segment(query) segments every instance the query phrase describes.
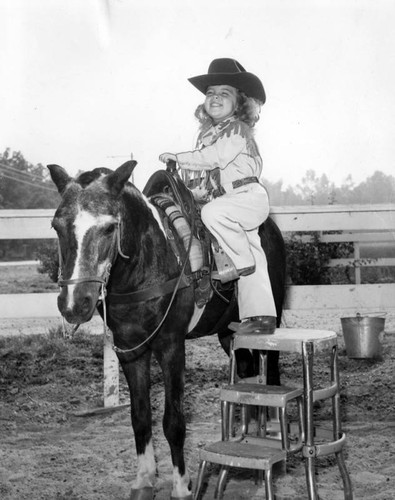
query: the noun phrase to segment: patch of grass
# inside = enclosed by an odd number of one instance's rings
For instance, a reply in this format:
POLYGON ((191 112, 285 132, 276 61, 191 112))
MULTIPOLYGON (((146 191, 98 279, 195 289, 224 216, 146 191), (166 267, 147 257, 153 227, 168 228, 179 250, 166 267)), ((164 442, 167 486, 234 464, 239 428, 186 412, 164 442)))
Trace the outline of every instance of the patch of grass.
POLYGON ((41 293, 56 292, 60 289, 57 284, 51 281, 48 275, 40 274, 37 269, 37 265, 16 265, 14 266, 0 266, 0 294, 34 293, 41 293))
POLYGON ((21 387, 29 384, 40 385, 61 380, 76 385, 87 384, 93 381, 102 379, 103 349, 101 336, 92 335, 87 331, 82 329, 69 339, 63 338, 62 328, 51 329, 47 335, 37 335, 0 338, 0 392, 7 394, 12 387, 21 387))

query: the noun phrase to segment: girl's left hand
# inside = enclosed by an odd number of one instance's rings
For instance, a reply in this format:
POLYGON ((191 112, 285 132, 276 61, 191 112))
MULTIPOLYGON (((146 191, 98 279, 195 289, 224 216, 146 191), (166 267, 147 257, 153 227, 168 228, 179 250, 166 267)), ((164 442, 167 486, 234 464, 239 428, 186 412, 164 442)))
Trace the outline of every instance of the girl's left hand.
POLYGON ((171 153, 164 153, 159 156, 159 160, 164 163, 166 163, 170 160, 177 161, 177 158, 175 154, 171 153))

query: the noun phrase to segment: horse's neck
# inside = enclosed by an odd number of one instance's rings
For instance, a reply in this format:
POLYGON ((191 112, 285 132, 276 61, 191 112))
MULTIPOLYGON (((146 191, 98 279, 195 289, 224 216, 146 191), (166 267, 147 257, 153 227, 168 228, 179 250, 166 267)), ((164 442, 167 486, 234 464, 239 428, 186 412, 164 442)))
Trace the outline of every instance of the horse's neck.
POLYGON ((152 278, 154 276, 161 276, 174 273, 177 268, 176 260, 171 250, 159 215, 156 208, 150 204, 148 200, 139 193, 134 192, 127 192, 123 200, 121 223, 122 228, 121 245, 122 252, 129 257, 126 267, 134 276, 138 281, 152 278))

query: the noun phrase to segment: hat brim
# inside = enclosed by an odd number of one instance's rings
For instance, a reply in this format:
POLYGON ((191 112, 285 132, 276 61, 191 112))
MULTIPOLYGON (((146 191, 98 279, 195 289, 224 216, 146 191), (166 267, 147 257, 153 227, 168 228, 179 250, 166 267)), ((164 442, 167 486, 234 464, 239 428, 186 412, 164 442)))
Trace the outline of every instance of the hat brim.
POLYGON ((216 85, 230 85, 245 93, 249 97, 255 98, 265 104, 266 98, 264 88, 259 78, 252 73, 246 72, 241 72, 239 73, 216 73, 201 75, 189 78, 188 81, 200 91, 205 94, 208 87, 216 85))

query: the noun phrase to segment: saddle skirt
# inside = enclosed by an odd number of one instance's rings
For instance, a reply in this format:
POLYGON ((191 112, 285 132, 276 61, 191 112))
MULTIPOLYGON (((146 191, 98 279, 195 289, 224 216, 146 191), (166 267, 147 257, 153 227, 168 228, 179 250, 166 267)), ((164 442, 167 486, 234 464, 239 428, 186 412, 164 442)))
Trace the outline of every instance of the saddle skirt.
POLYGON ((211 271, 215 266, 222 283, 234 280, 238 275, 233 263, 221 248, 215 238, 206 228, 202 222, 200 214, 201 207, 195 200, 191 192, 177 174, 173 174, 165 170, 159 170, 152 175, 143 191, 144 195, 148 197, 153 204, 159 208, 162 215, 162 219, 169 241, 178 260, 181 261, 181 255, 187 254, 189 258, 189 266, 195 286, 195 301, 198 307, 203 307, 211 298, 213 293, 210 276, 211 271), (177 242, 177 238, 174 238, 174 231, 182 243, 182 247, 177 242))

